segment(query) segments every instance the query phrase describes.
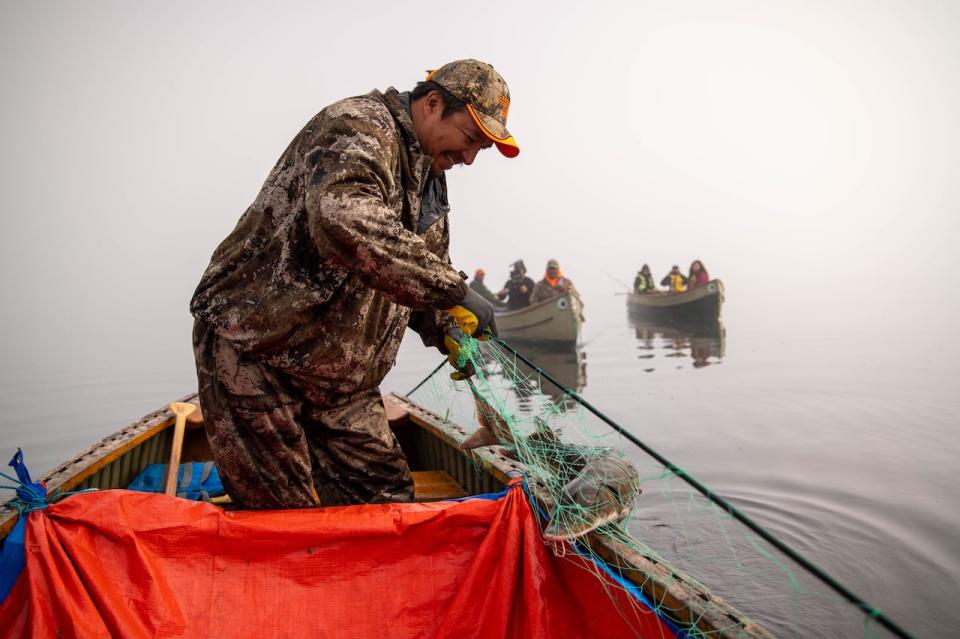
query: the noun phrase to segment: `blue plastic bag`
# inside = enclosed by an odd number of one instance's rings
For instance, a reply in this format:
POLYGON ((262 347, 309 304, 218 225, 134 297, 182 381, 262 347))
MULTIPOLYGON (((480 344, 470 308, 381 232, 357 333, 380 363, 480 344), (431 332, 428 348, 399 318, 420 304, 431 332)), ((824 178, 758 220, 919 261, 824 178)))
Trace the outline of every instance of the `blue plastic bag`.
MULTIPOLYGON (((181 498, 207 501, 212 497, 226 493, 213 462, 191 462, 180 465, 179 469, 176 495, 181 498)), ((147 467, 128 485, 127 489, 143 492, 152 492, 159 493, 164 492, 168 464, 152 464, 147 467)))

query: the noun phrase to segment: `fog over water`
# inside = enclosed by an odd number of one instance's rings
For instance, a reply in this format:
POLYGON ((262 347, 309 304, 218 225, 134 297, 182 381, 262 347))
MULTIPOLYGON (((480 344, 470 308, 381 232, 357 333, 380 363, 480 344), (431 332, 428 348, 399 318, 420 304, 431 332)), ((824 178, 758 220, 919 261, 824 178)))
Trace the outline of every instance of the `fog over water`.
MULTIPOLYGON (((291 138, 322 107, 340 98, 390 86, 409 89, 430 69, 463 56, 491 62, 512 88, 509 126, 523 150, 514 161, 487 150, 472 165, 449 172, 453 261, 466 272, 483 266, 492 289, 507 279, 509 262, 522 257, 536 279, 548 258, 557 258, 586 300, 584 397, 802 548, 920 637, 960 633, 955 594, 960 591, 958 390, 960 301, 953 293, 960 228, 960 5, 944 2, 685 2, 485 4, 481 15, 474 7, 425 3, 170 2, 3 2, 0 6, 0 209, 4 231, 0 235, 0 455, 22 446, 35 475, 154 408, 195 390, 188 301, 216 245, 229 233, 291 138), (726 283, 724 351, 700 369, 687 357, 668 358, 671 337, 646 343, 626 317, 621 287, 645 261, 659 278, 675 263, 685 270, 697 258, 726 283)), ((383 389, 407 391, 440 361, 411 334, 383 389)))

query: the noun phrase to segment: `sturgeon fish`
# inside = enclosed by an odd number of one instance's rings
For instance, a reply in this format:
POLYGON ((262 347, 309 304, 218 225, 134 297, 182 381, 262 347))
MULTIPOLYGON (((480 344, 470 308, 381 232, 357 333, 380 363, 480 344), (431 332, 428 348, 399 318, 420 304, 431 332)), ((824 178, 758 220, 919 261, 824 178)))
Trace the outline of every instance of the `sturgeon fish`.
MULTIPOLYGON (((587 452, 580 447, 563 443, 545 421, 536 416, 536 430, 526 438, 525 444, 562 479, 562 475, 571 476, 556 499, 556 505, 543 535, 549 541, 574 540, 603 525, 623 519, 629 512, 635 499, 641 492, 639 476, 632 463, 608 450, 587 452)), ((482 397, 472 381, 467 379, 473 396, 479 423, 478 429, 459 445, 464 450, 499 444, 514 445, 515 439, 506 421, 499 412, 482 397)), ((507 453, 516 458, 508 449, 507 453)))
POLYGON ((620 520, 627 516, 635 499, 641 492, 639 476, 633 465, 625 459, 608 452, 590 459, 573 479, 568 482, 561 491, 547 527, 544 532, 545 539, 552 541, 576 539, 603 525, 620 520))

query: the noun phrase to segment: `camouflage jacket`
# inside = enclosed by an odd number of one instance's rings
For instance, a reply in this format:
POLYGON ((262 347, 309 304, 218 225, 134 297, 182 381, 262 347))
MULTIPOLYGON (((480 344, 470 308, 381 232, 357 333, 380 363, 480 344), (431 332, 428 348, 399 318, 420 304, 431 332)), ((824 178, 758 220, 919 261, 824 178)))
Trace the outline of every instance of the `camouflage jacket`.
POLYGON ((568 292, 577 296, 578 294, 571 281, 563 276, 559 276, 556 286, 552 286, 545 278, 536 283, 530 298, 530 303, 534 304, 558 297, 568 292))
POLYGON ((452 307, 464 297, 467 285, 448 261, 449 228, 446 216, 417 235, 421 197, 428 179, 431 160, 420 148, 411 117, 395 89, 337 101, 320 112, 295 137, 272 170, 260 192, 229 235, 215 251, 191 301, 191 312, 234 346, 326 393, 345 394, 376 387, 392 366, 406 326, 416 329, 427 346, 442 344, 442 334, 452 320, 440 310, 452 307))

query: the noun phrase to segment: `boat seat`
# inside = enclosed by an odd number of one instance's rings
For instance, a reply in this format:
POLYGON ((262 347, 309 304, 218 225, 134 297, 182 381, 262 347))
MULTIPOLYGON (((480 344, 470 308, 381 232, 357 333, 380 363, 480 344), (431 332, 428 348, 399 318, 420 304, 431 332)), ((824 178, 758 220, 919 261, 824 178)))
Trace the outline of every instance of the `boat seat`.
MULTIPOLYGON (((415 502, 428 502, 465 497, 469 494, 463 489, 451 475, 444 471, 411 471, 414 482, 415 492, 415 502)), ((210 499, 211 503, 229 509, 233 506, 232 501, 227 494, 210 499)))
POLYGON ((436 470, 432 471, 412 471, 415 488, 415 501, 420 502, 438 501, 448 499, 453 499, 467 496, 468 494, 451 475, 444 471, 436 470))

